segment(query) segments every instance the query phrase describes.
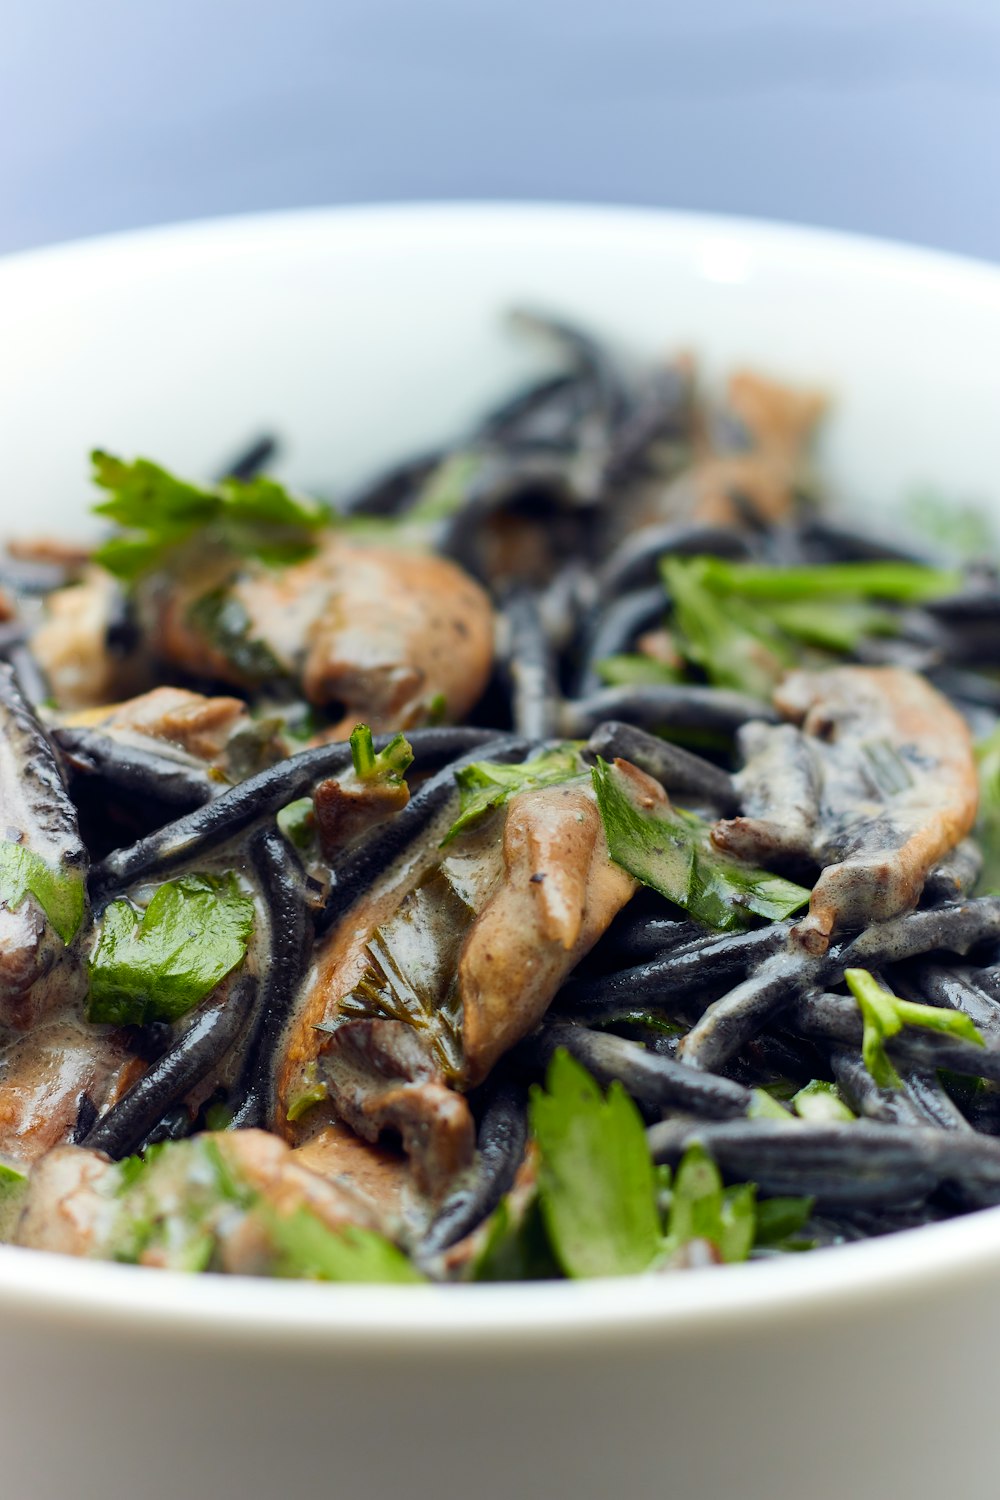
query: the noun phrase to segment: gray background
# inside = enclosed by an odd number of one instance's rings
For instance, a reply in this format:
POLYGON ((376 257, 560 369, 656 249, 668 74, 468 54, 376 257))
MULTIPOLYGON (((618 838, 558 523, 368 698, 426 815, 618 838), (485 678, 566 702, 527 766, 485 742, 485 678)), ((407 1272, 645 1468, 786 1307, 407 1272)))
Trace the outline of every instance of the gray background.
POLYGON ((870 231, 1000 259, 1000 203, 996 171, 1000 125, 1000 3, 996 0, 745 0, 614 0, 608 7, 581 0, 69 0, 0 0, 0 250, 174 219, 287 206, 413 198, 520 197, 632 202, 749 213, 870 231))

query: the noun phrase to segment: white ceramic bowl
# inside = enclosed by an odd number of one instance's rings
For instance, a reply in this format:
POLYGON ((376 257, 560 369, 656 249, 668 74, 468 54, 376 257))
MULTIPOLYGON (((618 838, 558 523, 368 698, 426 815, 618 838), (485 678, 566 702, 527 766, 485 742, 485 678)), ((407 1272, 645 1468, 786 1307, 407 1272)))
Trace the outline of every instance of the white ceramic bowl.
MULTIPOLYGON (((337 1287, 184 1277, 0 1249, 0 1494, 7 1500, 329 1497, 508 1500, 510 1496, 777 1500, 994 1495, 1000 1487, 994 1356, 1000 1334, 1000 1209, 882 1241, 765 1264, 652 1280, 436 1289, 337 1287)), ((1000 506, 1000 273, 974 264, 894 246, 753 223, 605 209, 469 206, 285 214, 136 234, 17 257, 0 265, 0 521, 8 531, 79 522, 87 498, 85 452, 93 445, 149 454, 184 471, 207 473, 263 425, 286 436, 290 478, 347 482, 375 464, 451 432, 540 358, 503 328, 502 310, 518 300, 563 311, 642 354, 691 345, 717 370, 738 359, 833 387, 841 398, 828 436, 828 471, 855 505, 882 512, 921 482, 1000 506)))

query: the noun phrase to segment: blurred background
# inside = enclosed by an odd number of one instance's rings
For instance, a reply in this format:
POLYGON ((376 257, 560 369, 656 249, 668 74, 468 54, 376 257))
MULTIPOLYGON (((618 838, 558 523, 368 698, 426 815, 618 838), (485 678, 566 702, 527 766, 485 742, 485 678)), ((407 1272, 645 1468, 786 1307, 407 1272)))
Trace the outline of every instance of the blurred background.
POLYGON ((861 230, 1000 259, 1000 198, 995 189, 1000 122, 1000 6, 993 0, 622 0, 606 7, 573 0, 180 0, 160 5, 125 0, 6 0, 0 54, 0 251, 175 219, 294 206, 418 198, 541 198, 654 204, 745 213, 861 230))

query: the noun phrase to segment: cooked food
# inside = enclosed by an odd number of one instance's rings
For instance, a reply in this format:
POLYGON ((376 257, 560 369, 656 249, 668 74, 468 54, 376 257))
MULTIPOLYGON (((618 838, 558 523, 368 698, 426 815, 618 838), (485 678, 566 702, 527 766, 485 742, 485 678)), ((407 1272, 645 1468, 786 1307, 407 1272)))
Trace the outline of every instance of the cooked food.
POLYGON ((520 321, 554 351, 552 371, 503 403, 451 448, 404 463, 334 505, 299 497, 255 469, 269 442, 215 483, 189 483, 148 461, 93 454, 105 535, 93 549, 67 537, 14 539, 0 570, 0 1231, 18 1246, 191 1272, 409 1283, 667 1273, 880 1235, 1000 1202, 1000 585, 994 564, 899 548, 832 518, 811 453, 826 397, 737 371, 719 401, 699 389, 691 360, 636 371, 584 331, 533 315, 520 321))

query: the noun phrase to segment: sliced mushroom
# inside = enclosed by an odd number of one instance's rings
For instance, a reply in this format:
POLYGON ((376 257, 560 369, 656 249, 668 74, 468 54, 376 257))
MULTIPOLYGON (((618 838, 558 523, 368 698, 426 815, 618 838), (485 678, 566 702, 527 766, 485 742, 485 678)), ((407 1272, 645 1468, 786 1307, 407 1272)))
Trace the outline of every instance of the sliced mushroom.
POLYGON ((599 815, 588 784, 573 783, 521 792, 497 815, 441 853, 430 838, 419 860, 392 874, 354 907, 329 937, 289 1034, 278 1089, 282 1117, 313 1075, 327 1088, 327 1101, 306 1117, 310 1129, 338 1116, 373 1141, 386 1129, 400 1135, 421 1186, 438 1195, 473 1158, 472 1121, 461 1092, 480 1083, 500 1056, 536 1026, 565 977, 599 937, 636 888, 633 880, 610 861, 599 815))
POLYGON ((219 578, 216 572, 150 591, 155 652, 171 664, 245 688, 284 674, 299 683, 309 701, 321 707, 340 705, 346 710, 338 732, 346 733, 362 718, 377 730, 413 727, 439 712, 459 720, 481 695, 490 674, 493 648, 493 615, 485 592, 454 564, 442 558, 352 542, 331 532, 311 559, 279 571, 249 565, 237 575, 219 578))
POLYGON ((46 597, 44 617, 31 636, 31 650, 47 677, 58 705, 65 709, 85 708, 122 697, 144 685, 147 666, 137 653, 121 654, 108 649, 109 632, 118 618, 122 593, 113 577, 98 567, 87 567, 79 582, 51 593, 46 597))
POLYGON ((780 522, 792 512, 797 487, 803 476, 809 442, 827 404, 823 393, 786 386, 749 371, 739 371, 730 378, 727 392, 729 413, 739 425, 745 445, 739 452, 707 450, 668 487, 661 509, 673 518, 714 526, 738 526, 744 524, 748 515, 764 523, 780 522))
POLYGON ((824 672, 792 672, 774 695, 777 708, 798 727, 755 725, 745 741, 751 757, 738 780, 744 792, 745 816, 717 823, 712 836, 719 848, 764 862, 777 856, 814 862, 822 871, 812 893, 809 914, 793 929, 799 941, 812 952, 824 953, 834 932, 889 918, 916 906, 930 871, 971 831, 977 811, 978 784, 969 728, 947 700, 919 675, 899 668, 843 667, 824 672))
POLYGON ((116 1101, 141 1071, 144 1064, 129 1055, 114 1034, 73 1021, 54 1021, 7 1045, 0 1053, 0 1156, 19 1165, 31 1163, 56 1146, 73 1140, 81 1120, 87 1115, 91 1120, 116 1101))

